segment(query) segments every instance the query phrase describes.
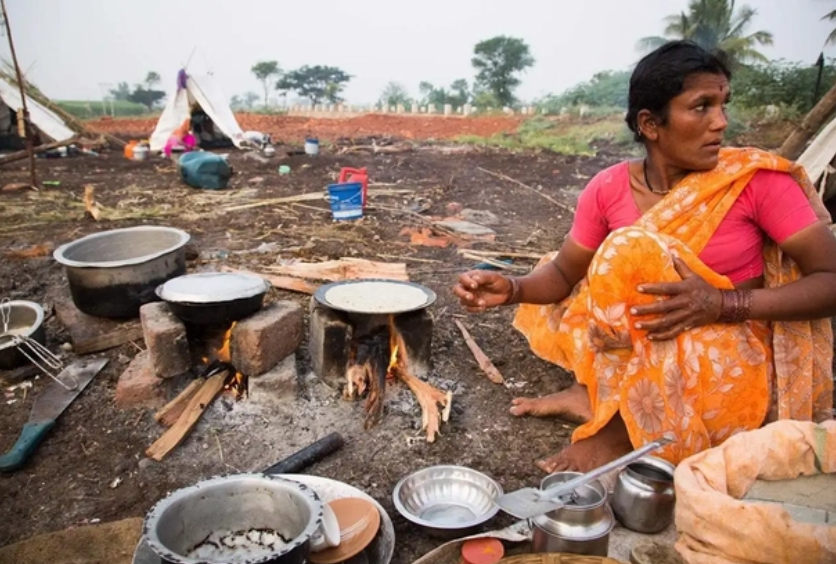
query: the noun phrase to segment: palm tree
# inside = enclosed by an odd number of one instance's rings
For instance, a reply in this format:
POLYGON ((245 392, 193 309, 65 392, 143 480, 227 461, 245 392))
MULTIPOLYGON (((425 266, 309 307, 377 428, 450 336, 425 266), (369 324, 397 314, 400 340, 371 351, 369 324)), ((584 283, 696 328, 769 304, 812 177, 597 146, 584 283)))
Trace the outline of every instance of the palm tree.
POLYGON ((747 28, 751 25, 757 12, 752 8, 745 5, 736 10, 735 0, 690 0, 687 12, 667 16, 664 20, 666 25, 663 37, 658 36, 646 37, 639 41, 639 48, 643 50, 654 49, 669 41, 676 39, 690 39, 707 50, 722 49, 734 60, 741 63, 768 62, 767 58, 757 50, 756 46, 768 46, 773 44, 773 35, 765 30, 746 34, 747 28))
MULTIPOLYGON (((825 20, 832 22, 836 21, 836 10, 833 10, 820 19, 825 20)), ((825 43, 826 44, 836 43, 836 29, 834 29, 829 35, 825 43)))

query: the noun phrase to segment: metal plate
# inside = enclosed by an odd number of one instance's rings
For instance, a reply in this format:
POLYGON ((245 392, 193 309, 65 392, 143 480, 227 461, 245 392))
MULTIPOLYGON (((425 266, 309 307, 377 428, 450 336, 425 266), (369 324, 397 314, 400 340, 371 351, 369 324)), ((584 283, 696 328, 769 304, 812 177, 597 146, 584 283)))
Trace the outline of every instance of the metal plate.
POLYGON ((203 272, 176 277, 159 286, 156 293, 162 299, 168 302, 199 304, 212 304, 249 298, 266 293, 270 286, 269 282, 260 277, 256 276, 230 272, 203 272))
POLYGON ((412 311, 417 311, 425 308, 431 305, 436 301, 437 297, 436 293, 432 290, 422 285, 411 282, 382 279, 360 279, 335 282, 321 286, 314 292, 314 298, 321 304, 333 309, 350 313, 366 314, 373 315, 406 313, 412 311), (349 308, 342 305, 330 303, 326 297, 328 291, 333 288, 353 285, 358 286, 370 283, 378 284, 383 283, 397 287, 405 287, 417 289, 425 293, 426 299, 424 303, 410 307, 405 307, 393 310, 382 311, 375 309, 353 308, 349 308))
MULTIPOLYGON (((309 475, 297 474, 277 474, 278 477, 303 483, 313 488, 322 501, 326 502, 345 497, 360 497, 372 501, 378 509, 382 518, 379 532, 370 545, 364 551, 349 562, 364 562, 363 555, 369 564, 389 564, 394 553, 395 541, 394 528, 391 519, 383 507, 375 500, 363 491, 342 482, 327 478, 309 475)), ((133 556, 132 564, 163 564, 163 562, 148 545, 142 537, 133 556)))

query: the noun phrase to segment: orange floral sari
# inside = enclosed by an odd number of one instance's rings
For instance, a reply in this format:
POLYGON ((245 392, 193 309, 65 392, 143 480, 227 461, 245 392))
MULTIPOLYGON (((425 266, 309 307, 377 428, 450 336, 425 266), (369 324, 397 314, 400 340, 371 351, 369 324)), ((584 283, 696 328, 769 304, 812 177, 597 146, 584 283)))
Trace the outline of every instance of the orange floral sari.
MULTIPOLYGON (((738 432, 758 428, 768 418, 822 421, 832 417, 832 331, 829 319, 803 322, 771 322, 749 321, 739 324, 717 324, 693 329, 665 342, 648 341, 646 332, 635 329, 630 307, 660 299, 636 292, 640 283, 680 281, 671 259, 675 255, 716 288, 732 289, 732 281, 708 268, 698 257, 745 186, 760 168, 788 172, 801 185, 819 217, 829 223, 830 218, 802 168, 773 154, 753 149, 723 149, 716 169, 689 175, 633 226, 613 231, 596 252, 585 278, 565 301, 551 305, 520 305, 513 326, 524 334, 535 354, 572 372, 589 393, 594 418, 574 431, 573 441, 588 438, 604 427, 617 412, 623 419, 635 448, 663 436, 675 439, 658 454, 674 463, 719 443, 738 432)), ((800 278, 797 266, 771 241, 764 248, 764 287, 777 287, 800 278)))

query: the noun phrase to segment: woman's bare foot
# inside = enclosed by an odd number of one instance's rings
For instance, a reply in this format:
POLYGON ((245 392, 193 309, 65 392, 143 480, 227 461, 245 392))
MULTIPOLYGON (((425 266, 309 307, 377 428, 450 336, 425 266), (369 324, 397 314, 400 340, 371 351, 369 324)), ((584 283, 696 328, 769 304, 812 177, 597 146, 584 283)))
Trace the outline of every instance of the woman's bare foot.
POLYGON ((621 416, 617 412, 607 425, 591 437, 576 442, 555 455, 545 460, 537 462, 538 467, 548 473, 567 471, 587 472, 618 458, 632 451, 633 447, 621 416))
POLYGON ((592 420, 592 412, 588 394, 586 387, 576 382, 571 387, 554 394, 538 398, 516 398, 512 400, 511 414, 518 416, 529 415, 537 417, 554 416, 573 423, 582 424, 592 420))

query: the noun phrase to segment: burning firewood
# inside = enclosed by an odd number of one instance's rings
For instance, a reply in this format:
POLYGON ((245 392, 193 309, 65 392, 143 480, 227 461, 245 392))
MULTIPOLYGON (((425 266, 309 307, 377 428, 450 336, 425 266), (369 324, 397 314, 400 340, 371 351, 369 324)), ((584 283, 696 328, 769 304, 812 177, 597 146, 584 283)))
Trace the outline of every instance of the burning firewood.
POLYGON ((423 381, 403 370, 395 369, 395 375, 407 385, 416 397, 422 409, 422 429, 427 431, 427 442, 433 443, 439 431, 440 422, 448 422, 452 403, 452 392, 444 392, 423 381), (439 413, 439 405, 443 408, 439 413))
POLYGON ((383 413, 383 401, 385 393, 387 367, 381 363, 381 359, 385 352, 380 341, 372 339, 367 342, 358 345, 351 363, 346 373, 347 383, 344 393, 346 400, 366 396, 365 409, 367 413, 364 428, 368 430, 378 423, 383 413))

